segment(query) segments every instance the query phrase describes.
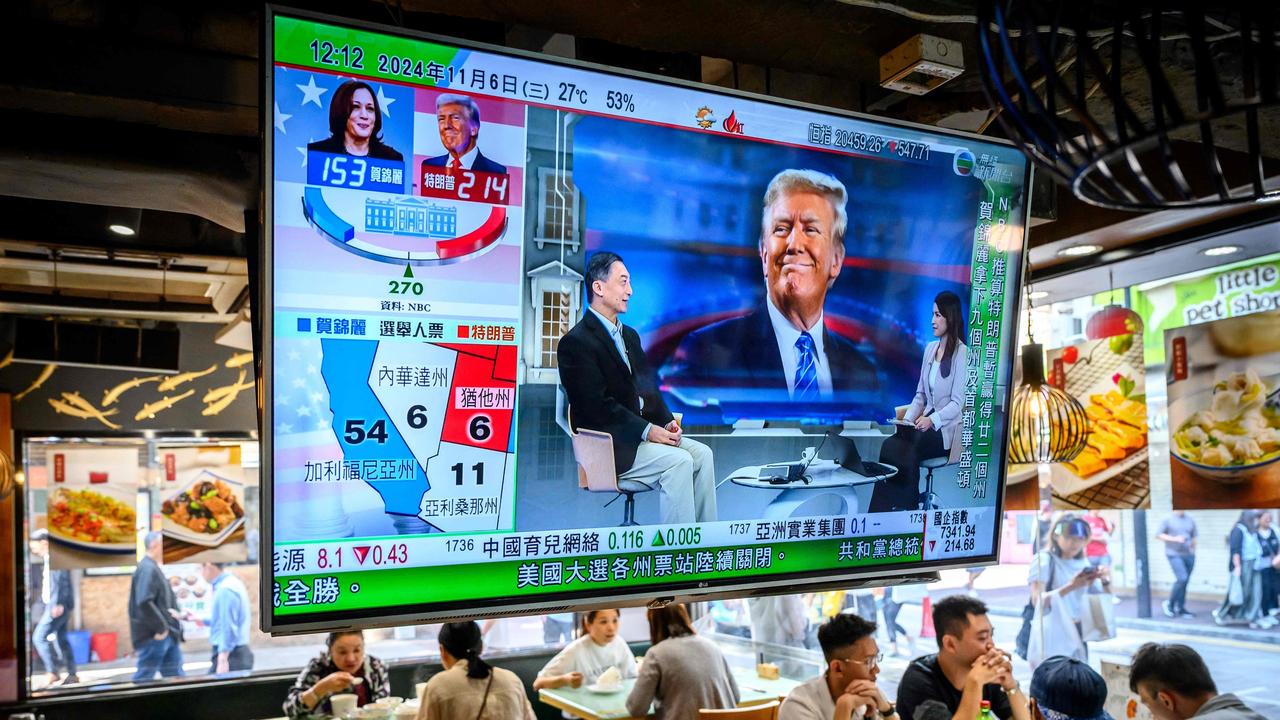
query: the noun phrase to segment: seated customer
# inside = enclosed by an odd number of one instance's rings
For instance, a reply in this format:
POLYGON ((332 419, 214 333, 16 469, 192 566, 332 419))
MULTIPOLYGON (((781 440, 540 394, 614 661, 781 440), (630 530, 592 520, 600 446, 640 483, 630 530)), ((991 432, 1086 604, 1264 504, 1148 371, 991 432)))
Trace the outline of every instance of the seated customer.
POLYGON ((357 705, 362 706, 390 695, 389 675, 383 663, 376 658, 365 654, 362 631, 329 633, 326 642, 327 650, 312 660, 300 674, 291 688, 284 706, 285 713, 293 718, 311 715, 332 715, 329 698, 334 694, 349 693, 357 695, 357 705))
POLYGON ((611 667, 616 669, 622 678, 636 677, 636 661, 631 649, 618 633, 620 617, 619 610, 607 609, 586 612, 583 624, 584 635, 570 643, 551 660, 539 673, 533 684, 535 690, 559 688, 568 685, 579 688, 583 683, 594 684, 601 674, 611 667))
POLYGON ((534 720, 535 716, 521 680, 513 672, 491 666, 481 658, 483 641, 479 625, 473 621, 443 624, 438 635, 440 655, 445 671, 431 677, 424 688, 417 720, 534 720))
POLYGON ((654 706, 657 720, 697 720, 700 709, 726 709, 736 707, 740 698, 739 691, 726 659, 714 643, 696 635, 686 609, 681 604, 648 609, 651 645, 645 656, 634 687, 626 701, 626 709, 632 717, 643 717, 649 714, 650 704, 654 706))
POLYGON ((994 645, 992 628, 984 602, 963 595, 953 595, 939 601, 933 608, 933 619, 939 650, 937 654, 918 658, 909 665, 899 684, 896 706, 903 720, 914 720, 919 706, 927 701, 935 701, 947 709, 955 720, 970 720, 979 716, 982 700, 989 701, 994 715, 1002 720, 1029 720, 1028 702, 1014 678, 1009 654, 994 645))
POLYGON ((852 614, 841 614, 834 617, 820 627, 817 634, 827 665, 823 674, 793 689, 781 706, 778 720, 850 720, 854 718, 897 718, 894 707, 875 684, 882 656, 874 636, 877 625, 852 614))
POLYGON ((1264 716, 1252 710, 1233 694, 1219 694, 1205 663, 1195 650, 1182 644, 1146 643, 1133 656, 1130 668, 1130 689, 1138 695, 1153 717, 1159 720, 1262 720, 1264 716))
POLYGON ((1044 661, 1033 673, 1029 690, 1033 720, 1113 720, 1104 708, 1108 694, 1106 681, 1086 664, 1076 659, 1062 656, 1054 656, 1044 661))

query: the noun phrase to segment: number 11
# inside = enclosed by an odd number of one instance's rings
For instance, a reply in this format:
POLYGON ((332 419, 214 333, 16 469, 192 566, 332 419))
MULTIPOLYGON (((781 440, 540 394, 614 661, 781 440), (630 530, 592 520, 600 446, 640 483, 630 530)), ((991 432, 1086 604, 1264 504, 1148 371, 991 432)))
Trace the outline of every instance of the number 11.
MULTIPOLYGON (((482 485, 484 480, 484 465, 482 461, 470 466, 476 476, 476 485, 482 485)), ((454 464, 451 469, 455 474, 455 484, 459 486, 463 485, 463 475, 464 467, 463 463, 459 462, 454 464)))

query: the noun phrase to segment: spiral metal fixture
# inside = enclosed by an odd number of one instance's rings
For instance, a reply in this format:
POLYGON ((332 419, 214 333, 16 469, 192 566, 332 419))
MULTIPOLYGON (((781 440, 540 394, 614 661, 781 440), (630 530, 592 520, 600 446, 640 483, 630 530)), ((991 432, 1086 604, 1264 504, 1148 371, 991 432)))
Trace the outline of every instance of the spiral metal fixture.
POLYGON ((983 85, 1004 130, 1037 165, 1071 188, 1078 199, 1101 207, 1134 210, 1217 206, 1280 198, 1280 178, 1265 178, 1261 141, 1274 139, 1280 126, 1280 50, 1277 46, 1280 3, 1244 2, 1215 4, 1061 0, 980 0, 978 13, 983 85), (1233 144, 1245 162, 1225 163, 1221 148, 1233 144))
POLYGON ((1085 448, 1089 423, 1085 410, 1076 399, 1045 382, 1042 345, 1033 343, 1023 347, 1023 383, 1015 390, 1011 401, 1010 418, 1009 463, 1051 463, 1071 461, 1085 448))

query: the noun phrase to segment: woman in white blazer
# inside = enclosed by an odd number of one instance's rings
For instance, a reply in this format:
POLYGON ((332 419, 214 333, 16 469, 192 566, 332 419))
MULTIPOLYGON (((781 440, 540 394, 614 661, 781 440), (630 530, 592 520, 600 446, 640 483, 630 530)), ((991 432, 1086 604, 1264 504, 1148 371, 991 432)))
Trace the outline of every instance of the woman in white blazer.
POLYGON ((902 419, 912 426, 898 425, 895 435, 883 442, 879 461, 898 467, 898 473, 893 479, 877 484, 869 506, 870 512, 913 510, 920 508, 919 465, 923 459, 948 455, 952 442, 959 442, 958 428, 964 404, 967 350, 963 340, 965 336, 964 317, 959 297, 954 292, 942 291, 935 298, 932 316, 932 330, 936 339, 927 345, 922 362, 917 390, 902 419))

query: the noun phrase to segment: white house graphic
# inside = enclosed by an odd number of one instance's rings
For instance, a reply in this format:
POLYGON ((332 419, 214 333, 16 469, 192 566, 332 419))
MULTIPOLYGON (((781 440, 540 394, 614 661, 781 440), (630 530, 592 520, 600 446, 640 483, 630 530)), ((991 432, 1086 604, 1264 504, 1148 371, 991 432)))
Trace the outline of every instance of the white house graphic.
POLYGON ((438 204, 411 197, 409 198, 381 200, 370 198, 365 200, 365 229, 369 232, 437 238, 452 238, 457 236, 457 207, 438 204))

